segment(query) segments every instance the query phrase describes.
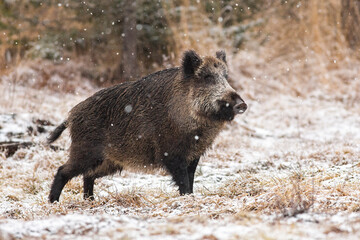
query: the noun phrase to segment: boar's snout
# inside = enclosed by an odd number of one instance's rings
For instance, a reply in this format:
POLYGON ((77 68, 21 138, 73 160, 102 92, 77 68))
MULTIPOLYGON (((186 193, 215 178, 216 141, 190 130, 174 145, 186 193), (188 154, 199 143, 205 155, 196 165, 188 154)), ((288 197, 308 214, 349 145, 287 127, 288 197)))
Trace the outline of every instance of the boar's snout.
POLYGON ((234 106, 233 105, 233 110, 235 114, 243 114, 247 109, 247 105, 239 96, 236 100, 236 102, 234 106))
POLYGON ((219 109, 216 115, 216 118, 220 120, 230 121, 234 119, 235 115, 244 113, 247 109, 247 105, 243 100, 235 91, 232 91, 225 95, 226 96, 222 99, 217 101, 217 103, 219 107, 219 109))

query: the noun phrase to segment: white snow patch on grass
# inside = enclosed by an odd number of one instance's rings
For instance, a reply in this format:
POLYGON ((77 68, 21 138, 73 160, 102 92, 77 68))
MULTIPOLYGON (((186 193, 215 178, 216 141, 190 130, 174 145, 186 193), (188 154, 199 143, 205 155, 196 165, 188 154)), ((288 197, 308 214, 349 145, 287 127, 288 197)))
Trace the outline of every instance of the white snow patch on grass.
POLYGON ((34 126, 34 119, 47 120, 56 125, 64 121, 70 108, 90 94, 76 95, 26 88, 18 86, 11 92, 5 91, 8 87, 0 84, 6 94, 0 97, 0 101, 7 104, 0 105, 0 141, 17 140, 30 141, 36 144, 31 147, 17 150, 13 156, 6 157, 4 152, 0 152, 0 239, 20 238, 69 239, 255 239, 360 239, 360 161, 360 117, 359 104, 350 108, 346 103, 314 94, 302 99, 285 94, 270 95, 257 100, 246 100, 250 108, 241 116, 237 116, 218 137, 213 146, 201 160, 195 176, 195 194, 188 196, 180 196, 170 177, 161 171, 150 174, 127 171, 95 180, 95 202, 82 200, 82 177, 77 177, 70 181, 63 190, 59 204, 50 204, 47 199, 51 183, 58 167, 67 160, 70 140, 67 130, 55 144, 59 149, 55 151, 43 144, 48 132, 56 126, 47 126, 44 133, 27 133, 28 126, 34 126))

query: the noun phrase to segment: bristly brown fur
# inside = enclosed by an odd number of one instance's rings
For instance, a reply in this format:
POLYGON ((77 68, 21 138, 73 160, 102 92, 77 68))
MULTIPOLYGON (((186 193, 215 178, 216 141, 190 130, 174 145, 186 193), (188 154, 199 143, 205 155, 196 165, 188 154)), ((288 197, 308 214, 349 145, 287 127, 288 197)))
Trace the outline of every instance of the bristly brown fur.
POLYGON ((200 58, 193 50, 184 53, 183 63, 181 67, 168 69, 149 75, 135 82, 128 82, 101 90, 77 105, 71 110, 67 121, 58 127, 50 137, 50 141, 55 140, 68 125, 72 139, 69 161, 59 168, 54 180, 50 195, 50 202, 58 201, 62 189, 69 179, 80 174, 84 174, 84 198, 92 198, 94 181, 96 178, 111 174, 124 168, 143 169, 159 167, 163 167, 169 171, 179 188, 181 194, 193 192, 194 173, 199 159, 211 144, 226 121, 232 120, 235 114, 233 108, 240 98, 228 84, 224 77, 227 73, 227 67, 224 58, 220 59, 212 57, 200 58), (208 79, 207 75, 211 75, 212 81, 208 79), (227 102, 226 106, 221 101, 227 102))

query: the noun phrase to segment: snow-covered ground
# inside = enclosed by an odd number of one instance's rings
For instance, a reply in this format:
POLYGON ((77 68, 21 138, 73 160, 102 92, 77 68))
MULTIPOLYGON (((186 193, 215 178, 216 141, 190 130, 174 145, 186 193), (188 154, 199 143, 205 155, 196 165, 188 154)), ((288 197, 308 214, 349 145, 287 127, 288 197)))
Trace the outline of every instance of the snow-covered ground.
POLYGON ((169 177, 163 171, 147 174, 125 171, 119 174, 98 179, 95 186, 96 201, 90 202, 82 199, 82 179, 78 177, 69 182, 64 189, 58 204, 51 204, 47 201, 50 185, 57 168, 66 161, 70 142, 67 130, 55 144, 59 149, 55 151, 43 144, 48 132, 63 120, 71 107, 92 93, 71 94, 0 84, 0 141, 34 141, 34 146, 16 151, 14 155, 7 158, 5 152, 0 152, 0 239, 177 239, 360 239, 360 103, 355 102, 349 103, 340 99, 314 92, 300 98, 282 92, 264 95, 247 101, 249 108, 245 114, 237 117, 218 137, 213 147, 201 160, 195 179, 195 195, 179 196, 169 177), (49 122, 38 132, 38 125, 45 120, 49 122))

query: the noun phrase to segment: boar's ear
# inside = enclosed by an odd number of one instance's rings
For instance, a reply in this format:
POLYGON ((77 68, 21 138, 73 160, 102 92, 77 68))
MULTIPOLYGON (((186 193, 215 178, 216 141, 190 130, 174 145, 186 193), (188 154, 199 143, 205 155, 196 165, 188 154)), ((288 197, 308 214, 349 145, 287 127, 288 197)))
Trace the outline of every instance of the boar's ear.
POLYGON ((224 50, 221 50, 216 52, 216 56, 217 58, 225 63, 227 63, 226 60, 226 54, 224 50))
POLYGON ((200 56, 193 50, 189 50, 184 53, 182 62, 182 66, 185 76, 189 76, 194 75, 196 71, 200 66, 202 64, 202 60, 200 56))

